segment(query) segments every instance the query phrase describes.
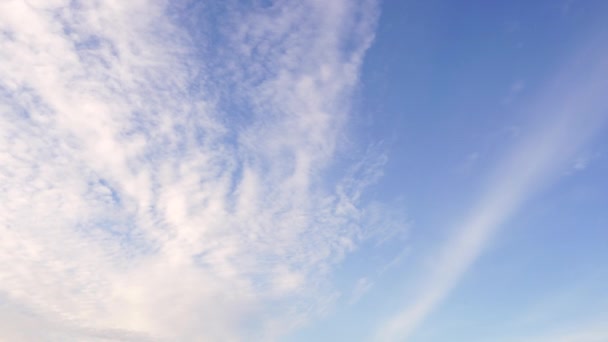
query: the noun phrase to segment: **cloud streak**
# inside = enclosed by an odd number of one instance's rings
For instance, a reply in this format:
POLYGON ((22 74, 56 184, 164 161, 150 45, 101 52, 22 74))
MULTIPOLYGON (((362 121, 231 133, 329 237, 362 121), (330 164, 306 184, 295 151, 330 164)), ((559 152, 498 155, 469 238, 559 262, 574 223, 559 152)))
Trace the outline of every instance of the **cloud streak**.
POLYGON ((604 96, 608 90, 608 65, 604 59, 606 52, 598 39, 579 51, 578 55, 566 65, 545 88, 536 101, 527 110, 530 116, 538 118, 538 123, 521 140, 498 165, 487 181, 484 191, 465 220, 456 226, 460 230, 439 249, 438 255, 421 285, 422 289, 411 303, 384 323, 378 330, 377 339, 383 341, 403 341, 408 339, 432 311, 437 308, 484 250, 499 227, 505 223, 531 197, 551 180, 557 178, 560 168, 570 161, 574 153, 599 131, 606 118, 608 109, 604 96))
POLYGON ((217 7, 187 2, 110 1, 85 2, 57 1, 5 1, 0 4, 0 169, 0 312, 1 339, 122 340, 211 340, 274 339, 326 310, 334 295, 326 279, 333 266, 362 241, 379 233, 364 225, 366 209, 361 205, 361 192, 381 175, 385 155, 369 154, 333 187, 323 182, 345 134, 351 99, 364 55, 372 41, 377 12, 375 1, 279 2, 268 7, 237 8, 231 1, 217 7), (215 16, 213 27, 204 25, 215 16))

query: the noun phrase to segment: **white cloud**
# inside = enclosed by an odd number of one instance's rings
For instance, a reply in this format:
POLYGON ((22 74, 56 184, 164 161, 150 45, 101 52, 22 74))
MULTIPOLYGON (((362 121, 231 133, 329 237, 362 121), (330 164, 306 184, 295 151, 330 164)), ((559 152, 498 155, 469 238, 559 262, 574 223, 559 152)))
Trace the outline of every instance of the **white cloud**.
POLYGON ((608 90, 608 65, 604 60, 605 52, 598 43, 602 39, 597 39, 584 49, 558 73, 528 110, 531 116, 540 118, 537 127, 524 136, 488 178, 485 189, 464 221, 456 225, 459 230, 445 245, 441 246, 435 259, 421 285, 420 291, 412 302, 382 325, 378 331, 377 339, 385 341, 406 341, 432 311, 437 308, 486 247, 495 231, 502 225, 532 196, 558 174, 557 170, 567 164, 573 154, 597 132, 605 121, 608 105, 605 100, 605 95, 608 90))
POLYGON ((334 189, 322 186, 321 177, 330 166, 348 117, 350 99, 364 54, 372 41, 376 15, 376 3, 340 1, 281 2, 266 8, 251 8, 243 12, 228 4, 214 34, 203 30, 207 8, 168 8, 164 2, 130 1, 73 2, 67 1, 5 1, 0 4, 0 191, 0 291, 1 337, 16 340, 155 340, 213 340, 272 339, 326 310, 334 295, 326 283, 326 275, 361 239, 375 236, 362 223, 361 190, 379 177, 385 156, 366 159, 334 189), (174 23, 185 18, 196 21, 189 31, 174 23))

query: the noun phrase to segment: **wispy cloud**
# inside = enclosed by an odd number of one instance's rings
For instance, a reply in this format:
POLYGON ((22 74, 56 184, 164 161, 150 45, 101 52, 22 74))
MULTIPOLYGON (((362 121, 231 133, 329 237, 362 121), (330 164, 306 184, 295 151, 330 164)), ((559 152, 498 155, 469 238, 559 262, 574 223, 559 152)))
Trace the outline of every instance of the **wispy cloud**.
POLYGON ((350 298, 349 302, 350 306, 355 304, 372 288, 374 283, 367 278, 363 277, 358 279, 352 292, 351 298, 350 298))
POLYGON ((0 222, 0 315, 0 338, 30 340, 153 339, 208 340, 272 339, 325 310, 333 295, 325 280, 333 265, 360 242, 376 233, 363 224, 367 210, 361 206, 360 191, 378 178, 386 157, 382 154, 370 154, 335 186, 324 185, 323 174, 329 169, 345 131, 353 91, 365 51, 371 43, 377 14, 375 2, 326 1, 278 2, 270 6, 241 9, 229 2, 216 8, 186 2, 170 5, 163 2, 131 1, 76 2, 75 1, 5 1, 0 4, 0 222))
POLYGON ((531 118, 539 118, 533 127, 497 166, 495 172, 488 177, 485 189, 465 220, 455 226, 459 228, 455 236, 439 249, 438 255, 421 285, 421 289, 413 301, 379 328, 377 339, 389 341, 406 341, 425 319, 442 301, 457 284, 460 279, 480 255, 497 229, 507 221, 521 206, 543 186, 560 174, 559 169, 567 165, 573 154, 595 134, 605 121, 608 105, 605 100, 605 95, 608 90, 608 64, 605 60, 606 51, 598 39, 584 49, 558 73, 528 109, 531 118))

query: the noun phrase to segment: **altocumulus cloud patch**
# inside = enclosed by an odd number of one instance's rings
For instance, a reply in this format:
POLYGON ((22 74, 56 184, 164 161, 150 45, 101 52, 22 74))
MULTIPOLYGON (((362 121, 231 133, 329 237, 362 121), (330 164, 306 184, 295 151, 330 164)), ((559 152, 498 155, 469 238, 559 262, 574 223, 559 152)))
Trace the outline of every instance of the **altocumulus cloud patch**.
POLYGON ((12 340, 209 340, 274 339, 328 310, 336 296, 328 277, 338 262, 364 240, 386 233, 370 224, 360 194, 381 175, 386 155, 371 151, 336 183, 322 181, 343 144, 363 56, 373 39, 377 11, 375 1, 281 2, 272 5, 200 4, 192 2, 134 1, 5 1, 0 4, 0 180, 0 292, 1 338, 12 340))

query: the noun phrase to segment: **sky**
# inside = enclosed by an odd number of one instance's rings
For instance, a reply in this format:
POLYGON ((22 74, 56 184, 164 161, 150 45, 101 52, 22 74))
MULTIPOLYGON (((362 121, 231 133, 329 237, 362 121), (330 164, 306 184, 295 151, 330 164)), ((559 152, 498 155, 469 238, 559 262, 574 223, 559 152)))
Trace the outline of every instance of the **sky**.
POLYGON ((608 3, 599 0, 527 1, 228 0, 224 1, 166 0, 0 0, 0 341, 389 341, 608 342, 608 66, 608 3))

